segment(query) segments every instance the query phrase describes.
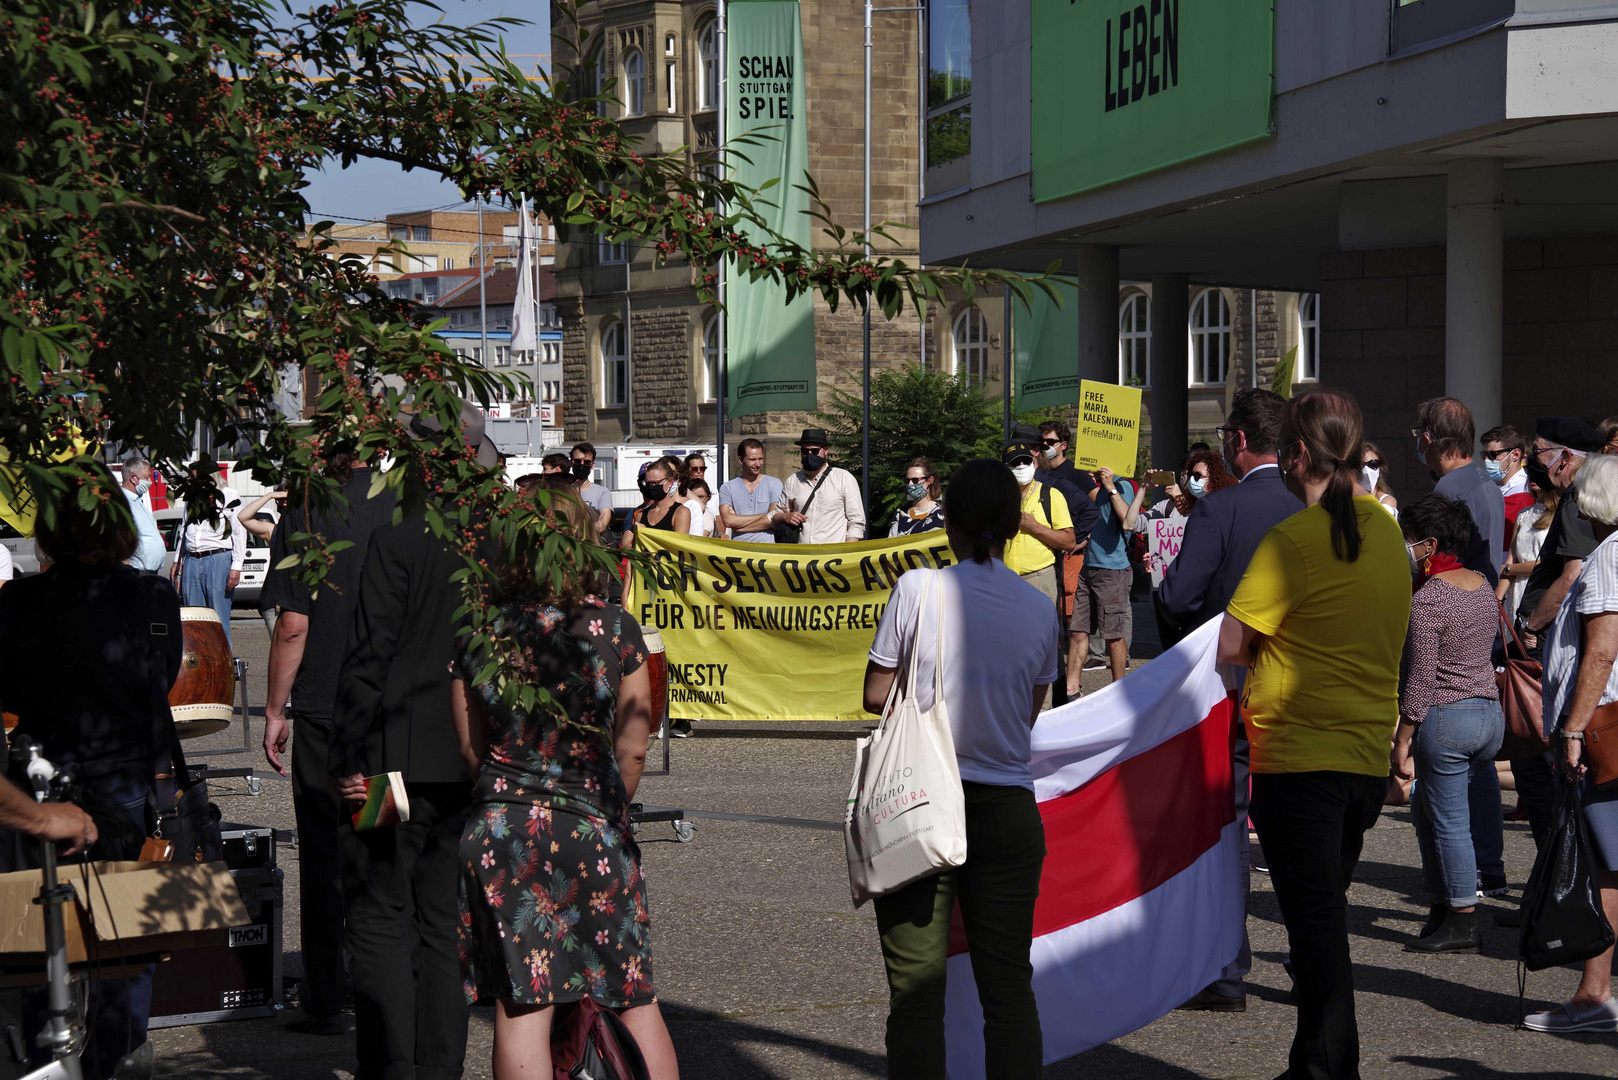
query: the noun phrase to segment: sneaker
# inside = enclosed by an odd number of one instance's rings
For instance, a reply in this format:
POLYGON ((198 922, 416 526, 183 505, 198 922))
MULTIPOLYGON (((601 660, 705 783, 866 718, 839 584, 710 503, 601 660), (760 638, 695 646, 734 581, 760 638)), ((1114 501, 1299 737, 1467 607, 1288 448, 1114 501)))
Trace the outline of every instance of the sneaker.
POLYGON ((691 734, 691 722, 687 719, 676 719, 670 722, 670 733, 672 737, 679 738, 688 738, 691 734))
POLYGON ((1478 894, 1484 897, 1497 897, 1507 895, 1510 891, 1510 887, 1504 872, 1479 872, 1478 894))
POLYGON ((1109 665, 1105 659, 1099 658, 1092 655, 1087 657, 1082 667, 1082 671, 1092 671, 1107 670, 1109 665))
POLYGON ((1529 1015, 1523 1019, 1523 1026, 1530 1030, 1557 1033, 1565 1033, 1586 1031, 1605 1032, 1618 1031, 1618 1000, 1610 999, 1587 1010, 1574 1012, 1571 1001, 1546 1012, 1529 1015))

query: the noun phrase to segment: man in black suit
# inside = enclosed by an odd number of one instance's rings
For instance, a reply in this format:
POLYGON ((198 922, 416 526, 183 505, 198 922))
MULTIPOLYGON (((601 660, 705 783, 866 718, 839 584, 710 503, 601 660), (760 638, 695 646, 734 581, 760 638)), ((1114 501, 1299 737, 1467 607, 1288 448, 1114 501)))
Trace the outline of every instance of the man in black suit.
POLYGON ((409 821, 359 832, 347 823, 342 828, 343 876, 354 994, 359 1078, 421 1077, 454 1080, 463 1072, 468 1016, 457 952, 459 845, 469 809, 472 779, 462 759, 450 714, 450 666, 456 656, 456 609, 463 603, 461 589, 450 577, 466 563, 416 514, 372 534, 340 681, 329 770, 351 813, 363 803, 364 777, 402 772, 409 801, 409 821))
MULTIPOLYGON (((450 712, 450 666, 457 655, 457 610, 463 602, 461 586, 451 578, 466 562, 416 514, 378 529, 371 537, 339 683, 328 774, 351 814, 364 803, 364 777, 401 772, 409 802, 409 821, 357 832, 348 821, 342 828, 344 894, 349 913, 348 940, 355 997, 357 1079, 459 1080, 464 1066, 468 1017, 457 948, 459 845, 470 807, 472 778, 462 759, 450 712)), ((416 439, 465 438, 483 468, 496 468, 501 455, 484 433, 482 412, 464 404, 457 433, 444 433, 436 417, 415 416, 405 430, 416 439)))
MULTIPOLYGON (((1276 462, 1284 400, 1271 391, 1248 388, 1235 394, 1227 421, 1219 430, 1224 464, 1241 482, 1197 500, 1187 521, 1180 551, 1168 568, 1155 597, 1159 619, 1186 633, 1223 613, 1262 538, 1274 525, 1304 508, 1302 502, 1286 489, 1276 462)), ((1245 1007, 1244 976, 1251 968, 1251 954, 1245 931, 1239 956, 1223 970, 1220 979, 1181 1008, 1242 1012, 1245 1007)), ((1234 746, 1235 818, 1245 831, 1249 800, 1248 778, 1249 746, 1237 716, 1234 746)), ((1244 887, 1248 876, 1249 844, 1240 844, 1244 887)))
POLYGON ((282 758, 293 735, 291 770, 294 808, 299 835, 300 917, 304 977, 300 987, 300 1010, 282 1026, 308 1034, 342 1034, 344 913, 338 836, 344 810, 327 782, 329 742, 343 650, 352 621, 366 547, 374 529, 391 519, 395 503, 391 488, 370 497, 372 468, 353 468, 353 454, 335 453, 326 474, 345 483, 342 493, 347 504, 306 516, 302 500, 294 497, 272 536, 270 566, 261 603, 280 608, 270 648, 264 748, 269 765, 286 775, 282 758), (310 545, 290 539, 301 532, 319 537, 319 547, 346 540, 354 545, 334 554, 326 585, 315 594, 279 564, 310 545))

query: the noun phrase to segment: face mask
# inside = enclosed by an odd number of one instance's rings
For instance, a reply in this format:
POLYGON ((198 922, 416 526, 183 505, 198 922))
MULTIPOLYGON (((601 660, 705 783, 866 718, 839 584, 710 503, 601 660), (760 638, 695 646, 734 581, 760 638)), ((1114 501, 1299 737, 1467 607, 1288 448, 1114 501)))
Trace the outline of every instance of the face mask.
POLYGON ((1188 479, 1186 486, 1187 491, 1193 498, 1202 498, 1206 493, 1207 487, 1207 483, 1203 478, 1194 476, 1188 479))
POLYGON ((649 501, 661 501, 667 493, 665 485, 660 482, 642 482, 640 486, 644 497, 649 501))
POLYGON ((139 497, 145 495, 151 486, 150 478, 141 480, 137 483, 134 489, 134 493, 139 497))
POLYGON ((817 472, 825 463, 826 459, 824 455, 805 452, 801 455, 802 465, 805 471, 812 472, 817 472))
POLYGON ((1553 486, 1551 480, 1548 466, 1544 465, 1537 456, 1531 456, 1524 462, 1524 467, 1533 483, 1544 490, 1550 490, 1553 486))
POLYGON ((907 483, 906 490, 906 495, 908 500, 913 503, 919 501, 928 494, 928 488, 926 482, 918 482, 914 483, 907 483))
POLYGON ((1033 481, 1036 471, 1036 467, 1032 462, 1011 467, 1013 474, 1019 486, 1026 486, 1033 481))
POLYGON ((1497 460, 1490 458, 1485 458, 1483 462, 1483 469, 1490 479, 1498 484, 1504 480, 1506 475, 1504 469, 1497 460))
POLYGON ((1060 455, 1060 445, 1054 446, 1047 446, 1043 452, 1045 458, 1049 461, 1054 461, 1060 455))
POLYGON ((1365 467, 1362 471, 1362 483, 1368 492, 1375 493, 1380 476, 1380 470, 1368 467, 1365 467))
POLYGON ((592 468, 591 464, 587 462, 574 462, 571 466, 571 471, 572 475, 575 479, 582 480, 587 478, 591 475, 592 468))
POLYGON ((1242 474, 1230 455, 1228 448, 1229 444, 1229 440, 1221 440, 1221 457, 1227 472, 1239 479, 1242 474))

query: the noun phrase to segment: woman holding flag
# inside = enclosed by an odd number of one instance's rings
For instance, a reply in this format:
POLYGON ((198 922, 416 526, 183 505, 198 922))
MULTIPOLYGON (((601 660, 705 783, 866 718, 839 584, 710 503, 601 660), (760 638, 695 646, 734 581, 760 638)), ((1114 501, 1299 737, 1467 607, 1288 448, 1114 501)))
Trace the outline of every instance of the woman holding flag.
POLYGON ((940 1080, 945 1076, 945 993, 951 917, 958 901, 983 1014, 988 1076, 1010 1080, 1039 1077, 1043 1066, 1043 1037, 1032 982, 1033 915, 1047 849, 1030 766, 1031 730, 1057 671, 1057 620, 1050 600, 1004 565, 1004 545, 1020 531, 1022 493, 1009 467, 981 458, 962 465, 951 478, 945 530, 957 563, 939 571, 909 571, 899 578, 873 640, 863 689, 867 711, 882 712, 900 664, 917 651, 916 685, 908 688, 921 708, 930 709, 938 670, 965 797, 966 862, 876 898, 875 906, 890 990, 886 1040, 889 1077, 940 1080), (943 590, 941 606, 921 605, 935 587, 943 590), (945 650, 939 654, 940 616, 945 650))
POLYGON ((1283 419, 1277 460, 1286 484, 1306 508, 1272 528, 1260 544, 1226 611, 1219 642, 1219 660, 1249 668, 1241 710, 1251 746, 1252 800, 1250 816, 1257 828, 1289 939, 1298 1015, 1286 1076, 1301 1080, 1358 1078, 1359 1050, 1347 925, 1347 892, 1366 832, 1378 817, 1387 787, 1389 741, 1399 710, 1399 668, 1411 607, 1409 561, 1398 525, 1361 483, 1363 428, 1360 410, 1349 396, 1318 391, 1289 401, 1283 419))

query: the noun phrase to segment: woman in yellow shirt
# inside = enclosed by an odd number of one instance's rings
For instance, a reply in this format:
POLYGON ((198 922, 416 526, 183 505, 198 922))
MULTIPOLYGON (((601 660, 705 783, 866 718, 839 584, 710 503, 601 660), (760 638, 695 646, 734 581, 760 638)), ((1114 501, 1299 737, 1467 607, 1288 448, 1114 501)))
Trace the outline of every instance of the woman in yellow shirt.
POLYGON ((1398 719, 1398 673, 1411 605, 1411 564, 1397 523, 1361 484, 1363 429, 1360 411, 1351 397, 1321 391, 1290 400, 1282 424, 1278 462, 1287 486, 1306 508, 1271 529, 1259 546, 1226 611, 1219 644, 1219 660, 1248 668, 1241 711, 1251 745, 1252 811, 1289 938, 1299 1014, 1287 1076, 1358 1078, 1359 1051, 1346 918, 1348 888, 1366 830, 1376 822, 1387 786, 1389 740, 1398 719))

